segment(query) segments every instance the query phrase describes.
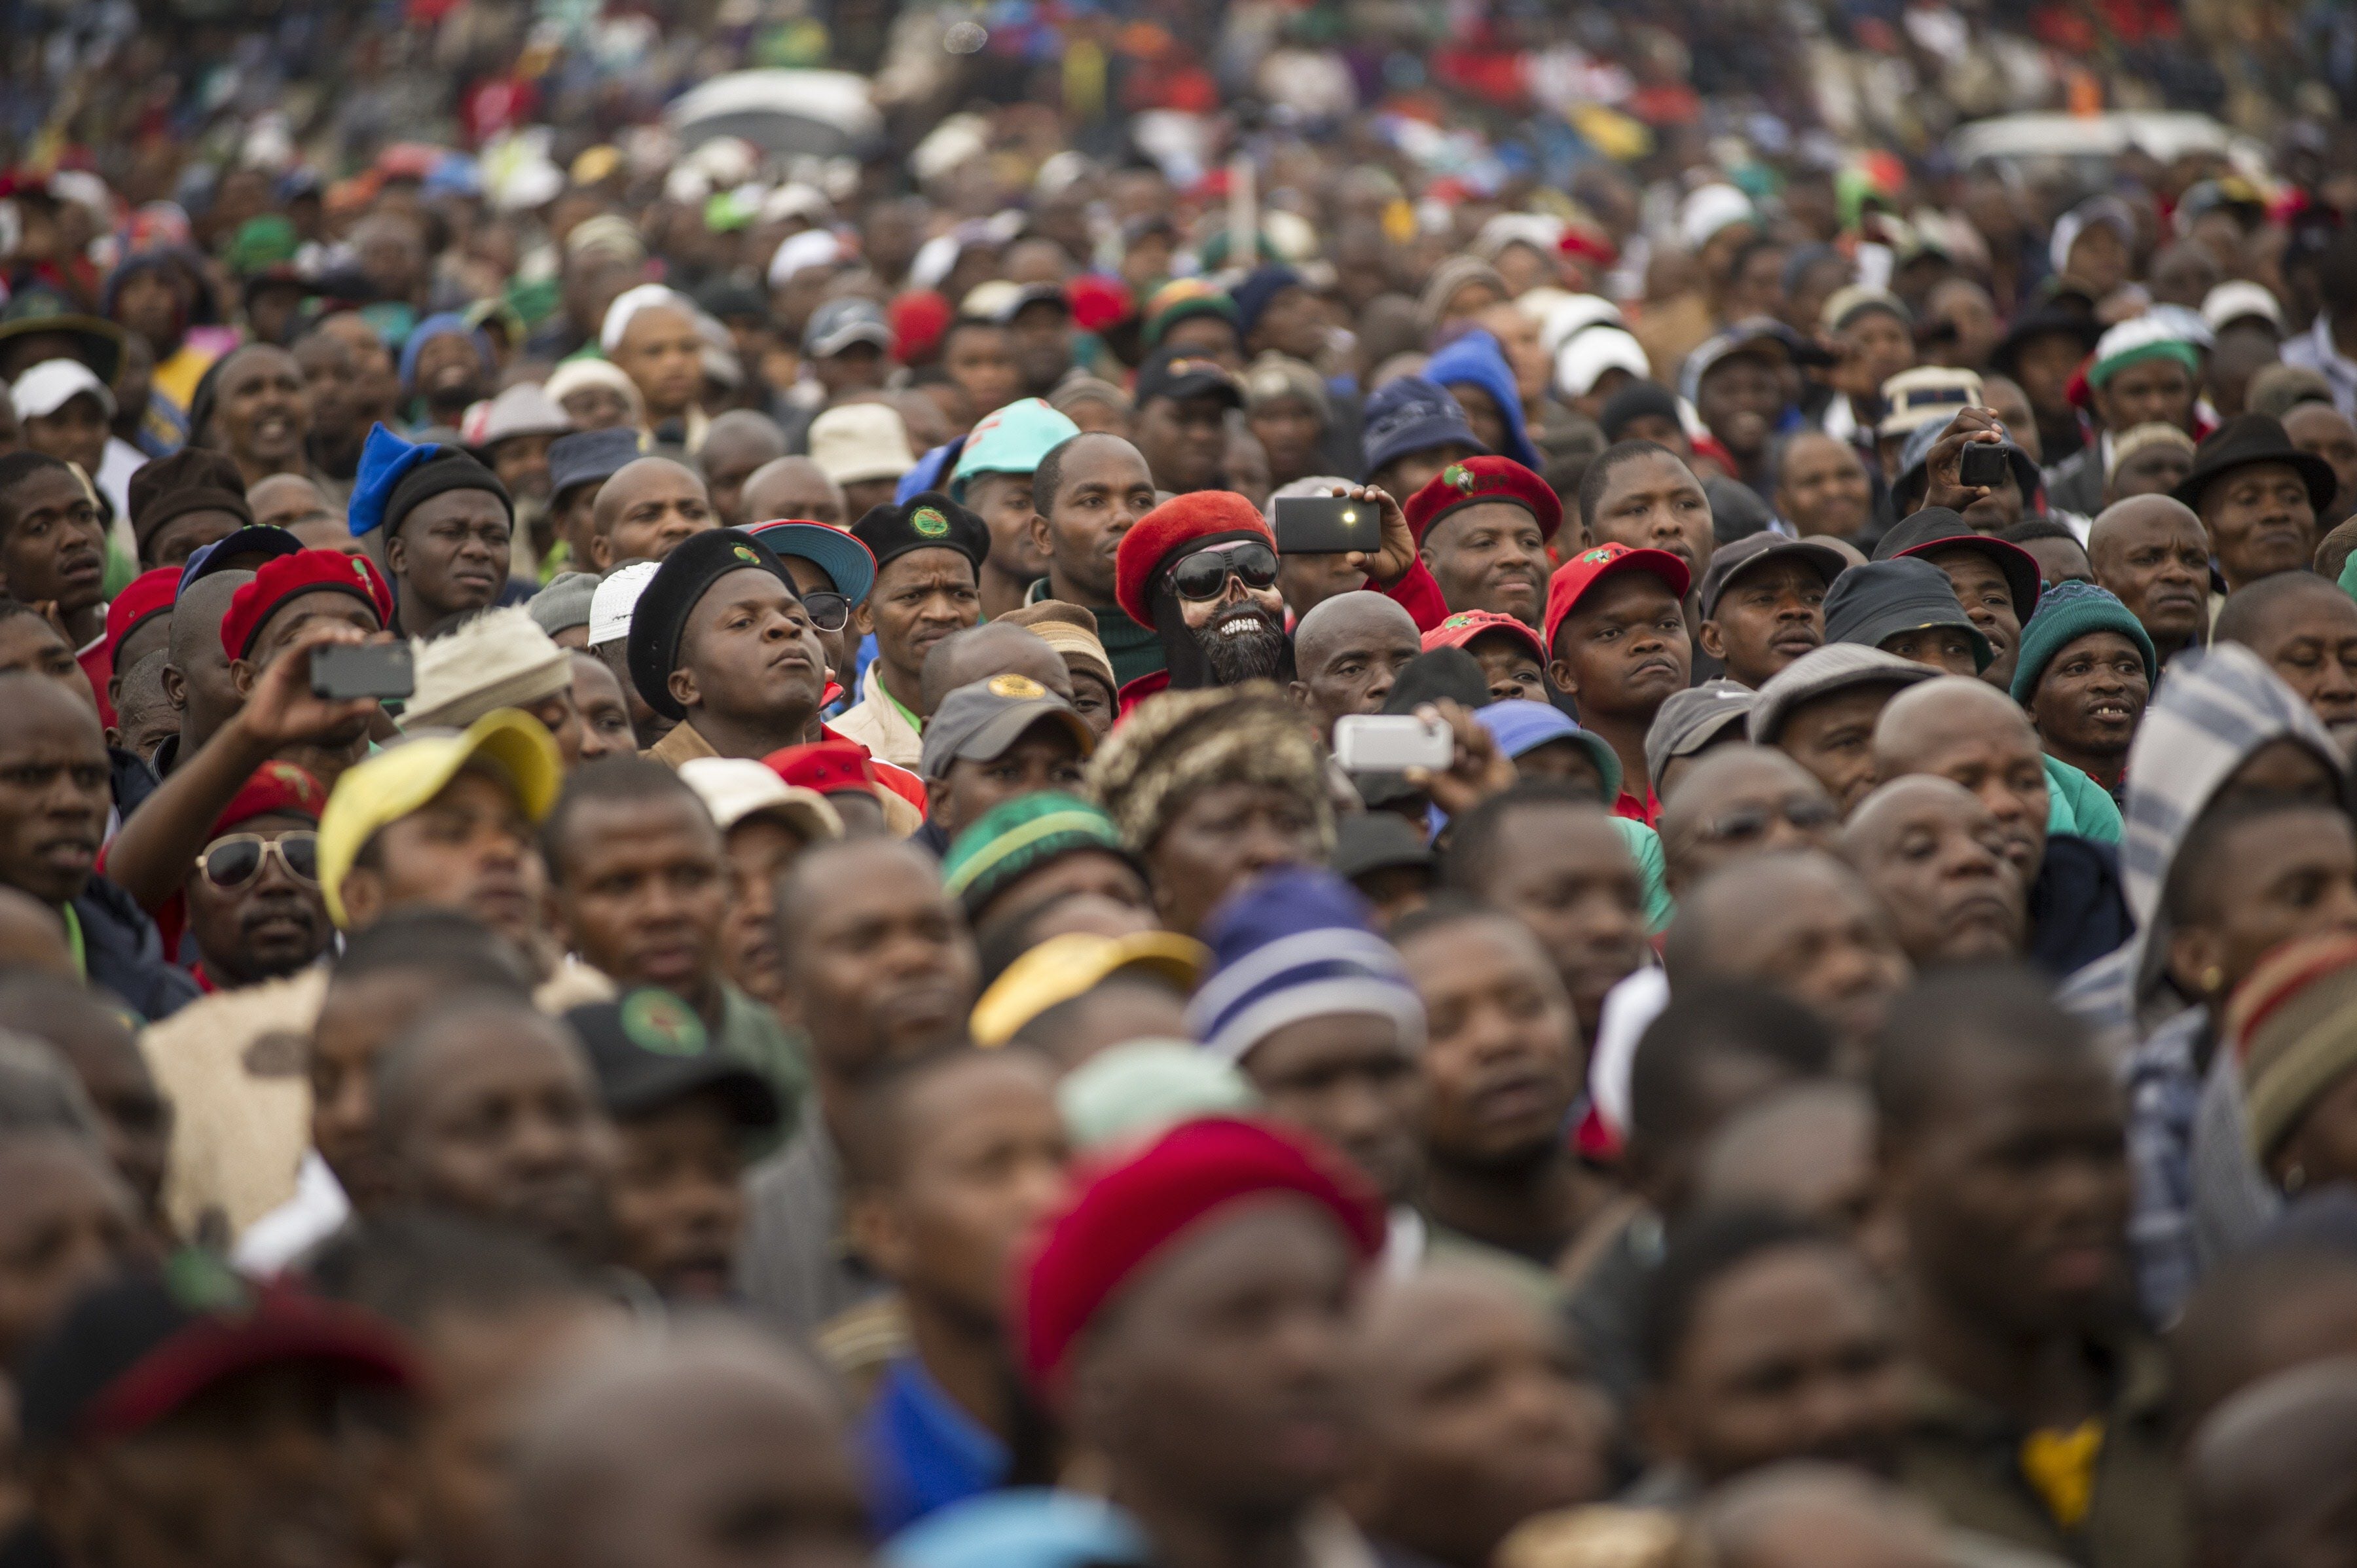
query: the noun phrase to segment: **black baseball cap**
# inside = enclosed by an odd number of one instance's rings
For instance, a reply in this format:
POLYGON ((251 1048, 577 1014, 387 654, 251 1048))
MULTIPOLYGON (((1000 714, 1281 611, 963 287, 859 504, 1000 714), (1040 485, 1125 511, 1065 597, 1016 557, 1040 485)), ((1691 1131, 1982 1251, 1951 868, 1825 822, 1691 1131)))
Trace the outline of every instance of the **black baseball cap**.
POLYGON ((694 1010, 672 993, 651 986, 624 992, 616 1001, 573 1008, 565 1018, 581 1039, 608 1113, 620 1121, 661 1111, 694 1095, 710 1093, 719 1100, 740 1128, 759 1133, 775 1129, 782 1118, 778 1098, 765 1079, 749 1067, 723 1051, 694 1010))
POLYGON ((1706 619, 1712 616, 1723 593, 1733 580, 1770 559, 1781 557, 1799 560, 1815 571, 1828 588, 1851 563, 1840 551, 1818 542, 1760 532, 1717 547, 1704 574, 1699 592, 1699 607, 1706 619))
POLYGON ((1157 397, 1182 400, 1201 396, 1216 396, 1232 407, 1243 407, 1243 392, 1235 377, 1215 360, 1185 346, 1165 346, 1150 355, 1140 370, 1134 387, 1135 403, 1139 406, 1157 397))

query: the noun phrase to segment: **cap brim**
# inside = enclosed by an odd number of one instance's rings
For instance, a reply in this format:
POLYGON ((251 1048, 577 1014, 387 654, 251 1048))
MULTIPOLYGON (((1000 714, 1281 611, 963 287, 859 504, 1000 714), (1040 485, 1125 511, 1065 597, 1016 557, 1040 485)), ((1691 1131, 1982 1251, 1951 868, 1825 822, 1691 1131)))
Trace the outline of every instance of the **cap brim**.
POLYGON ((2277 463, 2290 466, 2299 474, 2309 492, 2312 509, 2321 517, 2329 509, 2338 493, 2338 476, 2327 460, 2313 454, 2295 450, 2290 452, 2257 454, 2201 473, 2198 469, 2170 493, 2173 499, 2198 513, 2201 497, 2216 483, 2238 468, 2266 463, 2277 463))
POLYGON ((807 351, 815 358, 831 357, 856 344, 866 343, 888 352, 893 340, 888 328, 875 323, 862 323, 843 328, 812 343, 807 351))
POLYGON ((194 552, 183 572, 179 592, 184 595, 192 585, 220 572, 231 569, 230 563, 242 556, 260 555, 264 561, 300 553, 307 547, 290 532, 272 525, 247 524, 194 552))
POLYGON ((1413 424, 1384 441, 1380 450, 1380 455, 1369 460, 1362 479, 1371 480, 1374 473, 1405 456, 1446 445, 1466 446, 1474 456, 1493 456, 1490 449, 1474 438, 1467 425, 1441 415, 1413 424))
POLYGON ((111 384, 119 372, 125 330, 112 321, 86 316, 67 314, 22 318, 0 323, 0 346, 16 338, 53 331, 78 338, 81 349, 77 355, 102 380, 111 384))
POLYGON ((245 1373, 293 1363, 335 1372, 344 1384, 405 1390, 417 1387, 417 1372, 389 1335, 317 1303, 297 1313, 284 1308, 198 1322, 169 1337, 119 1375, 81 1412, 76 1429, 84 1437, 122 1437, 165 1419, 210 1389, 245 1373))
POLYGON ((786 520, 755 524, 746 530, 780 557, 800 557, 819 567, 855 607, 864 602, 873 586, 877 569, 873 556, 863 542, 846 532, 813 521, 786 520))
POLYGON ((1177 933, 1154 929, 1115 939, 1110 955, 1114 961, 1104 971, 1104 976, 1129 971, 1142 972, 1168 981, 1183 993, 1191 993, 1201 979, 1205 950, 1198 941, 1177 933))
POLYGON ((1077 713, 1059 701, 1041 699, 1013 706, 989 719, 954 749, 952 760, 990 760, 1001 755, 1038 723, 1052 721, 1062 725, 1074 738, 1083 758, 1092 756, 1096 742, 1095 734, 1077 713))
POLYGON ((1217 396, 1230 406, 1240 408, 1243 405, 1243 392, 1233 380, 1223 375, 1200 374, 1183 377, 1167 383, 1152 394, 1177 400, 1182 400, 1209 395, 1217 396))
POLYGON ((1836 549, 1810 539, 1787 539, 1765 548, 1733 570, 1726 578, 1713 586, 1706 602, 1700 607, 1707 619, 1730 586, 1764 564, 1781 558, 1796 558, 1807 561, 1817 568, 1823 580, 1827 586, 1850 564, 1849 559, 1836 549))
POLYGON ((756 1071, 714 1052, 701 1057, 672 1058, 652 1065, 627 1088, 608 1090, 602 1096, 610 1113, 623 1118, 659 1111, 696 1094, 710 1093, 719 1100, 739 1129, 762 1132, 778 1126, 783 1112, 773 1090, 756 1071))
POLYGON ((1886 620, 1878 620, 1859 628, 1858 634, 1847 639, 1878 649, 1889 638, 1909 631, 1940 628, 1961 630, 1969 638, 1975 655, 1977 671, 1986 671, 1994 657, 1994 650, 1984 634, 1966 618, 1917 618, 1920 612, 1904 611, 1895 613, 1886 620))

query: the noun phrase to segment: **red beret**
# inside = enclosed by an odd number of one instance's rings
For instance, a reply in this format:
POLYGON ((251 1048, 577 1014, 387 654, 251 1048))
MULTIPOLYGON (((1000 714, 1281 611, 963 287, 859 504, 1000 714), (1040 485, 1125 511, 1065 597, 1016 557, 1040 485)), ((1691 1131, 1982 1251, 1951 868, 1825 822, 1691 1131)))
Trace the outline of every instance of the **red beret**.
POLYGON ((218 838, 255 817, 280 812, 318 820, 327 802, 327 791, 309 772, 293 764, 274 760, 265 763, 253 774, 214 822, 208 836, 218 838))
POLYGON ((105 642, 110 653, 140 627, 158 615, 168 615, 176 602, 182 570, 181 566, 155 568, 134 578, 108 606, 105 626, 105 642))
POLYGON ((1549 581, 1544 632, 1544 645, 1552 655, 1560 625, 1587 591, 1606 576, 1630 571, 1647 572, 1660 579, 1676 597, 1684 598, 1692 576, 1683 559, 1669 552, 1652 548, 1636 549, 1616 542, 1592 548, 1572 558, 1557 569, 1549 581))
POLYGON ((320 549, 308 549, 264 562, 252 581, 237 588, 221 625, 222 644, 231 659, 245 659, 268 618, 288 599, 314 591, 346 592, 372 608, 381 628, 391 626, 393 610, 390 591, 371 564, 363 556, 320 549))
POLYGON ((1551 487, 1527 467, 1507 457, 1478 455, 1451 464, 1406 500, 1404 509, 1409 528, 1420 545, 1432 524, 1462 508, 1491 501, 1520 506, 1533 515, 1545 538, 1552 539, 1562 522, 1562 503, 1551 487))
POLYGON ((870 793, 880 781, 867 752, 855 742, 840 741, 801 745, 781 748, 762 759, 786 784, 811 789, 822 794, 840 792, 870 793))
POLYGON ((1125 612, 1144 627, 1154 627, 1153 587, 1156 575, 1172 553, 1189 544, 1256 536, 1275 547, 1274 534, 1257 509, 1242 495, 1223 490, 1203 490, 1177 496, 1144 515, 1124 536, 1116 551, 1116 602, 1125 612))
POLYGON ((1362 1264, 1378 1256, 1385 1242, 1385 1221, 1380 1201, 1359 1176, 1335 1157, 1287 1131, 1257 1122, 1214 1118, 1184 1122, 1145 1148, 1110 1164, 1075 1173, 1070 1204, 1035 1233, 1015 1279, 1014 1321, 1021 1368, 1036 1390, 1046 1395, 1060 1384, 1071 1349, 1101 1308, 1163 1251, 1209 1217, 1245 1200, 1287 1194, 1306 1197, 1329 1212, 1362 1264))

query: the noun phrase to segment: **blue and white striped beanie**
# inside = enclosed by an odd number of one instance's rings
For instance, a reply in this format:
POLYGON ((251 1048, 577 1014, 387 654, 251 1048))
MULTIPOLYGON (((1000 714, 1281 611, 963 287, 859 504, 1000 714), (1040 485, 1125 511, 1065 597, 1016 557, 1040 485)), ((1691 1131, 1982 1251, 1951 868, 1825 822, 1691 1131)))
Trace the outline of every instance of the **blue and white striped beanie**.
POLYGON ((1373 929, 1372 906, 1349 884, 1322 867, 1289 867, 1265 874, 1226 899, 1207 921, 1201 934, 1217 965, 1189 1004, 1186 1019, 1196 1040, 1220 1059, 1240 1064, 1256 1046, 1280 1028, 1305 1019, 1340 1014, 1371 1014, 1394 1021, 1408 1049, 1420 1048, 1425 1039, 1425 1009, 1394 950, 1373 929))

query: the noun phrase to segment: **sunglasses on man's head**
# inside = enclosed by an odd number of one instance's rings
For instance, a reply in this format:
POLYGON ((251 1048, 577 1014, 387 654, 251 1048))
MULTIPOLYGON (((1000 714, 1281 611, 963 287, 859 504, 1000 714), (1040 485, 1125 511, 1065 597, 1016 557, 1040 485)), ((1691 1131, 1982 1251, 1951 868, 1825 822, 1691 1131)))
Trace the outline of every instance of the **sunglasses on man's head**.
POLYGON ((1174 592, 1182 599, 1200 602, 1216 599, 1222 594, 1231 575, 1241 579, 1248 589, 1265 590, 1275 583, 1279 563, 1275 551, 1263 542, 1248 540, 1237 543, 1198 552, 1184 556, 1170 569, 1169 579, 1174 592))
POLYGON ((840 631, 847 625, 851 608, 849 601, 845 596, 828 591, 815 590, 801 595, 801 600, 806 613, 818 629, 830 632, 840 631))
POLYGON ((231 892, 255 880, 269 859, 276 857, 294 879, 310 888, 318 886, 317 833, 297 830, 270 840, 253 833, 230 834, 213 842, 199 859, 199 869, 212 886, 231 892))

